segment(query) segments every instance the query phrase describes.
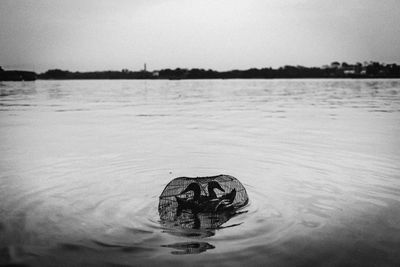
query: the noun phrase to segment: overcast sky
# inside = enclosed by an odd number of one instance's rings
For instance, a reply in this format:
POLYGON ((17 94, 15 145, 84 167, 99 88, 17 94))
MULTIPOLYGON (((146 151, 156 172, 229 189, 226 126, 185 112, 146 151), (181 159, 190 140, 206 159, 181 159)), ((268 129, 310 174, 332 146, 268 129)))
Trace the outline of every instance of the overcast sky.
POLYGON ((220 70, 272 67, 288 65, 321 66, 336 60, 350 63, 374 60, 389 63, 400 63, 400 0, 135 0, 0 0, 0 66, 6 69, 30 69, 39 72, 52 68, 86 71, 128 68, 132 70, 142 69, 145 61, 149 69, 174 68, 209 68, 220 70))

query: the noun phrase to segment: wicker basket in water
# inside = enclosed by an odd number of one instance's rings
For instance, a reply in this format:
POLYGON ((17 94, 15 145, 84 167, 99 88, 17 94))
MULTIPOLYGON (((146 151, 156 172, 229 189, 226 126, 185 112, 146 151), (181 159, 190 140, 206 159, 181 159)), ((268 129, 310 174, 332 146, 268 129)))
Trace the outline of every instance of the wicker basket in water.
POLYGON ((175 225, 184 228, 216 228, 235 214, 237 210, 245 206, 249 201, 247 193, 244 187, 235 177, 227 175, 218 175, 216 176, 191 178, 189 177, 181 177, 173 179, 170 183, 168 183, 159 198, 159 204, 158 209, 161 221, 169 224, 175 221, 175 225), (231 193, 235 190, 234 198, 230 199, 230 208, 229 213, 232 215, 228 216, 224 211, 221 212, 217 211, 213 212, 208 211, 206 216, 192 211, 182 214, 179 211, 178 207, 177 196, 184 199, 189 199, 193 197, 193 192, 182 193, 190 184, 195 183, 200 186, 201 196, 208 197, 208 186, 210 182, 217 182, 223 190, 214 190, 218 198, 223 198, 224 195, 231 193), (193 217, 193 221, 189 219, 193 217))

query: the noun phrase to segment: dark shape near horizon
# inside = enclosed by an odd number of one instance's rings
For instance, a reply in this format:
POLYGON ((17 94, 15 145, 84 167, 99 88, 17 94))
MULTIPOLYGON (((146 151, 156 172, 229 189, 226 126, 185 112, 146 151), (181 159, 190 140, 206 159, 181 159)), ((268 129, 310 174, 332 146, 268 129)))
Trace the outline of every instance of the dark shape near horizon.
POLYGON ((231 218, 242 213, 240 211, 249 201, 247 193, 244 187, 235 177, 227 175, 216 175, 218 176, 192 178, 188 177, 177 177, 167 184, 160 196, 158 209, 162 225, 164 226, 166 232, 176 235, 201 238, 211 236, 215 234, 215 229, 236 226, 234 225, 220 227, 231 218))
POLYGON ((36 73, 29 71, 20 71, 14 70, 6 71, 1 68, 1 65, 0 67, 0 81, 32 81, 36 80, 37 76, 36 73))

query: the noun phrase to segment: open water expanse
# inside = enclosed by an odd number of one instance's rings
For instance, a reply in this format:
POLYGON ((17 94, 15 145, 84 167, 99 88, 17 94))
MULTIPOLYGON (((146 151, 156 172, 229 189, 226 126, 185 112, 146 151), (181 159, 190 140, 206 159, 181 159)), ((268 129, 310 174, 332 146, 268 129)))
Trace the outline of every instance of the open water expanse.
POLYGON ((206 266, 400 266, 400 80, 334 80, 125 80, 0 82, 0 265, 14 264, 37 266, 206 266), (208 176, 229 173, 245 185, 250 201, 243 213, 231 219, 206 237, 174 235, 161 225, 157 208, 160 195, 168 181, 180 176, 208 176))

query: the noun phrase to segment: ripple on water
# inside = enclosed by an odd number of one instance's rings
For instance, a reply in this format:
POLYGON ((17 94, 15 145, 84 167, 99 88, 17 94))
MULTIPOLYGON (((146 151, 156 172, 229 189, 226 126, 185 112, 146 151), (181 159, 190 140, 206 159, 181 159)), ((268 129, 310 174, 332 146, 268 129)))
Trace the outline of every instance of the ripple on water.
POLYGON ((399 245, 400 231, 398 218, 400 197, 398 138, 399 126, 399 80, 255 80, 251 81, 37 81, 34 87, 30 84, 8 83, 1 86, 0 155, 0 265, 27 262, 35 266, 90 265, 150 265, 190 265, 239 265, 304 266, 327 265, 394 265, 400 260, 396 249, 399 245), (171 234, 161 225, 157 209, 158 197, 165 185, 174 177, 215 175, 221 173, 232 174, 243 182, 251 200, 241 214, 232 218, 213 232, 190 236, 171 234))

